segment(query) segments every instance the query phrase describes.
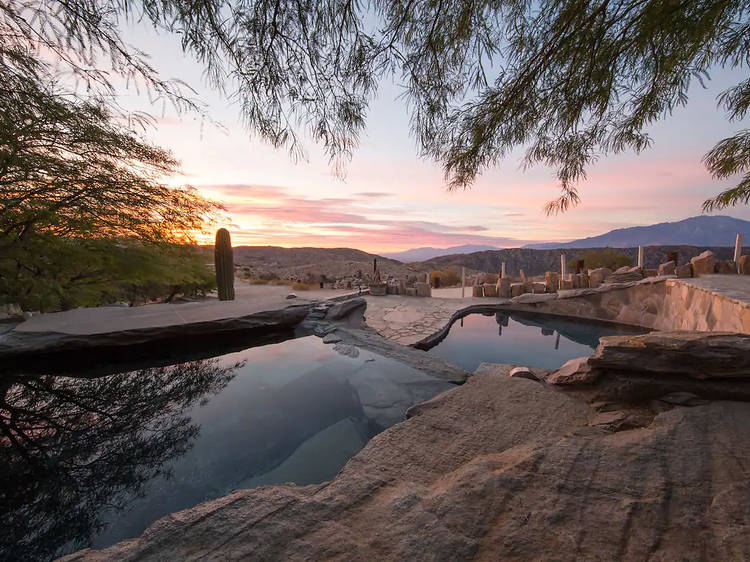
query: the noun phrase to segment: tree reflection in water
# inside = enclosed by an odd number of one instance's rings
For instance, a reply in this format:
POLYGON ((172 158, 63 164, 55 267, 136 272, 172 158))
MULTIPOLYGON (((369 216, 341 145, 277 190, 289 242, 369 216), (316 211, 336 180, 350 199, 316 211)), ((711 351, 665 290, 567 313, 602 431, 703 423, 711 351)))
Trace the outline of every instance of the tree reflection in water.
POLYGON ((121 510, 129 497, 139 494, 145 482, 159 475, 169 475, 164 464, 188 451, 199 430, 183 412, 192 406, 205 403, 210 395, 217 394, 229 383, 240 364, 222 366, 215 360, 204 360, 172 366, 149 369, 92 379, 51 376, 30 377, 14 376, 0 381, 0 539, 0 559, 48 559, 56 554, 62 545, 77 547, 86 543, 102 526, 98 516, 103 506, 121 510))

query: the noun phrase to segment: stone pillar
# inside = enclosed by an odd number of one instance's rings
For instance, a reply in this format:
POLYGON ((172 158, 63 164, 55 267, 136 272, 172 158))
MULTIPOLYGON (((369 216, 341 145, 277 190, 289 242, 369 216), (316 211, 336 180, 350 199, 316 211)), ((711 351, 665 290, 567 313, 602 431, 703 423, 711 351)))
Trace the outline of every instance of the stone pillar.
POLYGON ((562 289, 562 285, 563 281, 566 277, 566 267, 565 254, 561 254, 560 258, 561 268, 560 282, 561 284, 559 288, 562 289))
POLYGON ((501 264, 501 277, 505 277, 506 275, 506 264, 507 263, 503 262, 501 264))
POLYGON ((739 264, 742 253, 743 235, 739 233, 736 236, 736 240, 734 254, 734 259, 735 265, 739 274, 739 264))
POLYGON ((465 267, 462 267, 461 278, 461 298, 465 298, 465 267))
POLYGON ((638 267, 642 269, 644 266, 644 251, 642 246, 638 246, 638 267))

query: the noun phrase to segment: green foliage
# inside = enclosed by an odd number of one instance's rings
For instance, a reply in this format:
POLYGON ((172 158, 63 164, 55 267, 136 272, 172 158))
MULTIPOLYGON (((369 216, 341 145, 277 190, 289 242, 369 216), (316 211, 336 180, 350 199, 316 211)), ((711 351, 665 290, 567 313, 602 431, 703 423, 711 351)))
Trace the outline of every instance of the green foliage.
MULTIPOLYGON (((48 3, 11 2, 0 5, 0 149, 0 301, 20 304, 24 309, 50 311, 123 300, 135 304, 159 297, 169 299, 180 293, 193 294, 213 288, 213 278, 197 248, 186 245, 194 234, 215 218, 220 208, 189 187, 171 187, 166 180, 179 169, 171 152, 146 142, 132 126, 147 123, 137 115, 126 122, 111 101, 93 89, 84 95, 64 88, 55 70, 37 54, 45 46, 79 71, 85 67, 75 64, 76 51, 87 50, 83 63, 98 47, 87 41, 96 34, 116 33, 107 22, 78 21, 61 30, 57 49, 34 31, 34 21, 45 27, 73 5, 53 10, 48 3), (87 33, 76 35, 79 25, 89 26, 87 33), (36 14, 43 19, 27 20, 23 16, 36 14)), ((93 69, 85 73, 91 81, 107 84, 105 76, 93 69)), ((100 48, 117 48, 117 42, 105 42, 100 48)))
POLYGON ((614 249, 608 248, 599 250, 589 250, 582 254, 569 260, 566 266, 570 272, 575 271, 578 260, 583 259, 585 269, 594 269, 604 267, 614 270, 624 266, 632 266, 632 259, 628 256, 614 249))
MULTIPOLYGON (((579 201, 576 185, 594 160, 604 154, 645 150, 651 143, 647 127, 686 103, 690 85, 707 81, 711 70, 744 68, 750 61, 750 13, 744 0, 703 1, 625 0, 455 0, 435 1, 375 0, 354 3, 349 0, 206 0, 186 3, 179 0, 67 0, 52 11, 44 0, 7 0, 0 25, 11 46, 35 47, 39 44, 58 56, 61 63, 90 86, 111 87, 105 74, 88 72, 103 57, 122 75, 138 80, 179 107, 190 106, 175 83, 161 81, 141 54, 120 40, 118 17, 143 18, 160 30, 180 34, 183 48, 205 65, 207 81, 238 101, 247 126, 275 146, 287 146, 295 156, 301 155, 301 127, 337 162, 350 156, 364 127, 367 109, 381 79, 392 78, 404 87, 403 97, 411 111, 413 131, 425 154, 442 162, 450 188, 468 187, 480 173, 519 148, 525 149, 524 166, 543 164, 556 168, 563 194, 548 204, 548 212, 564 211, 579 201)), ((706 203, 707 210, 750 200, 750 156, 746 149, 748 132, 741 131, 706 154, 706 166, 719 179, 735 172, 744 174, 739 184, 706 203)), ((750 78, 728 89, 717 100, 731 121, 742 119, 750 107, 750 78)))
POLYGON ((161 298, 170 300, 179 294, 194 296, 214 289, 214 277, 209 264, 211 258, 195 246, 164 243, 145 243, 132 239, 92 239, 68 238, 49 235, 35 235, 27 238, 23 244, 12 244, 0 249, 0 303, 19 303, 24 310, 53 311, 123 301, 133 305, 161 298))

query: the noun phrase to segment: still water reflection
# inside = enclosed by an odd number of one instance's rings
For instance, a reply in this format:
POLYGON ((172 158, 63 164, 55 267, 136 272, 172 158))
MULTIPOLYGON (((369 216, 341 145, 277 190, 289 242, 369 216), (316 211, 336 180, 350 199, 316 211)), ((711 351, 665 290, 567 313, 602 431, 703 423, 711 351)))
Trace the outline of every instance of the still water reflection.
POLYGON ((470 314, 452 324, 447 336, 428 352, 469 371, 474 371, 482 362, 515 364, 540 368, 555 369, 570 359, 590 355, 602 336, 644 333, 643 329, 613 324, 536 314, 498 312, 483 314, 470 314))
POLYGON ((350 347, 346 356, 312 336, 249 349, 217 358, 96 378, 54 375, 5 378, 0 385, 0 559, 43 559, 86 546, 102 547, 139 534, 155 519, 240 488, 287 482, 307 484, 329 480, 374 435, 403 418, 407 408, 453 386, 390 359, 350 347))

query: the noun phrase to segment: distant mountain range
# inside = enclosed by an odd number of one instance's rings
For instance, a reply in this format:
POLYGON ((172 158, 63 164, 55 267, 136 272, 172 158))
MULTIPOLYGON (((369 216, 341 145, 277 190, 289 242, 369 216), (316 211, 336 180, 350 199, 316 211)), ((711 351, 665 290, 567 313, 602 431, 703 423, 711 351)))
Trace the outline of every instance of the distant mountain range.
POLYGON ((446 248, 422 247, 399 252, 383 253, 384 257, 400 261, 405 263, 426 261, 437 257, 458 254, 465 254, 489 250, 496 250, 501 249, 495 246, 483 245, 462 245, 446 248))
MULTIPOLYGON (((443 256, 420 262, 407 264, 415 271, 442 270, 452 267, 466 267, 468 272, 480 271, 494 273, 499 271, 502 263, 506 262, 506 271, 512 275, 518 275, 522 268, 527 275, 539 275, 547 271, 558 271, 560 266, 560 249, 509 248, 507 249, 443 256)), ((666 261, 667 253, 673 251, 678 252, 678 263, 685 263, 705 250, 711 250, 719 260, 728 260, 733 258, 733 248, 726 244, 720 247, 711 246, 657 245, 647 246, 644 250, 645 267, 654 268, 666 261)), ((564 251, 567 260, 584 258, 588 249, 575 249, 571 248, 564 251)), ((634 265, 637 261, 638 248, 621 248, 617 251, 628 256, 634 265)), ((748 253, 750 249, 746 246, 743 253, 748 253)))
POLYGON ((523 246, 528 249, 600 248, 605 247, 622 248, 644 246, 677 245, 706 246, 734 246, 736 234, 742 233, 745 241, 750 241, 750 221, 743 220, 727 216, 697 216, 674 222, 667 222, 646 226, 632 227, 613 230, 605 234, 564 243, 537 243, 523 246))
POLYGON ((357 275, 369 276, 372 272, 373 260, 377 258, 379 270, 385 276, 409 277, 428 270, 440 270, 450 267, 465 267, 470 271, 497 272, 504 261, 508 271, 516 275, 521 268, 529 275, 535 275, 559 268, 560 250, 564 248, 567 259, 583 258, 583 249, 611 247, 618 248, 635 262, 639 245, 646 247, 645 256, 646 267, 654 267, 666 260, 667 251, 678 251, 681 264, 706 249, 714 251, 719 259, 731 259, 736 234, 742 232, 746 245, 750 244, 750 222, 726 216, 698 216, 675 222, 619 229, 597 236, 564 243, 539 243, 520 248, 503 249, 485 245, 464 245, 447 248, 424 247, 380 256, 350 248, 286 248, 270 246, 238 246, 234 248, 234 261, 252 277, 269 278, 273 277, 317 280, 324 276, 332 280, 357 275))

